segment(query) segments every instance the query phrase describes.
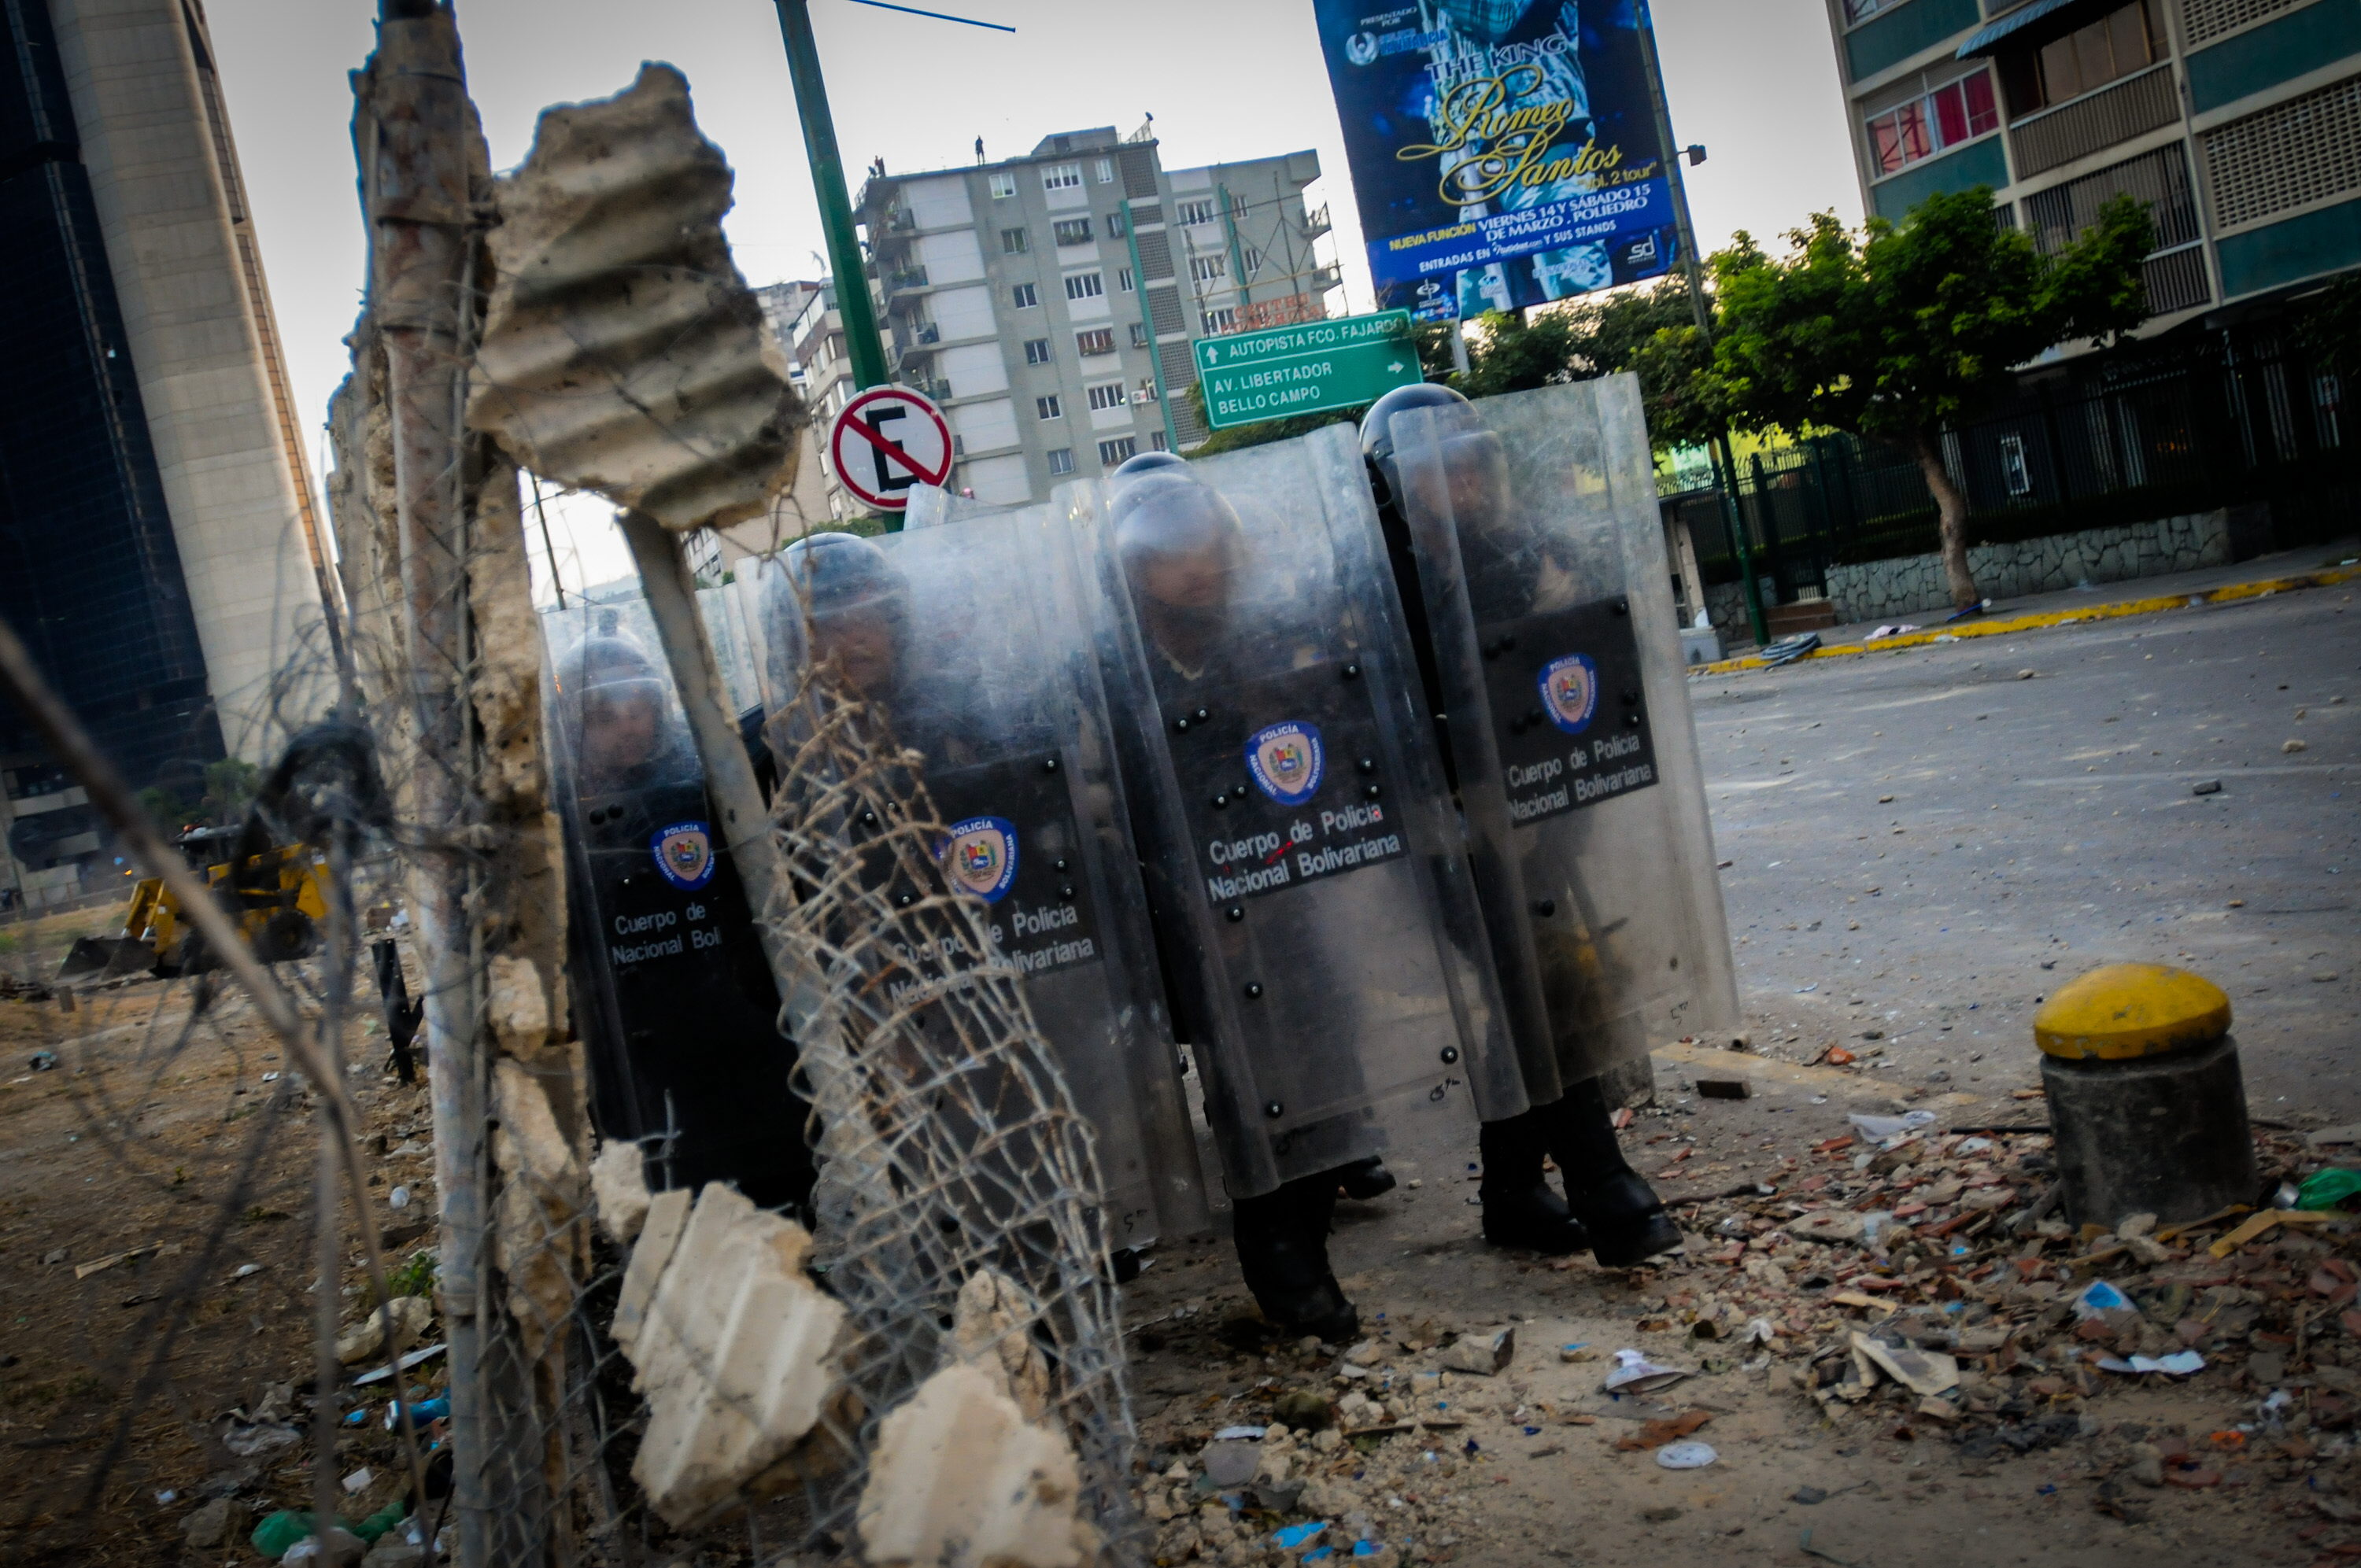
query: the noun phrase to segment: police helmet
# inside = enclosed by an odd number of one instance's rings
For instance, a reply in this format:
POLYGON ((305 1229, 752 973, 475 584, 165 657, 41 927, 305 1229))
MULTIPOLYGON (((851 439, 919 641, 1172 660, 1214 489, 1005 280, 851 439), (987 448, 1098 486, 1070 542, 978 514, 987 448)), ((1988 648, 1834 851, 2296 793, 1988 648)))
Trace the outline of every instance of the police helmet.
POLYGON ((1137 583, 1142 574, 1160 564, 1191 558, 1228 566, 1244 530, 1236 510, 1220 491, 1179 473, 1152 472, 1118 492, 1110 509, 1115 547, 1126 574, 1137 583))
POLYGON ((880 547, 867 538, 832 532, 810 535, 792 544, 781 556, 789 621, 797 634, 807 626, 813 638, 825 641, 833 626, 859 616, 873 616, 883 623, 892 645, 888 688, 899 686, 900 663, 908 641, 912 598, 906 580, 880 547))
POLYGON ((1422 382, 1389 390, 1372 404, 1361 422, 1359 432, 1362 453, 1371 473, 1380 508, 1393 503, 1400 491, 1394 460, 1397 437, 1391 424, 1396 416, 1413 409, 1473 409, 1468 400, 1455 390, 1439 383, 1422 382))
POLYGON ((1111 477, 1120 484, 1150 473, 1188 469, 1186 461, 1175 454, 1164 451, 1149 451, 1137 454, 1124 462, 1113 471, 1111 477))

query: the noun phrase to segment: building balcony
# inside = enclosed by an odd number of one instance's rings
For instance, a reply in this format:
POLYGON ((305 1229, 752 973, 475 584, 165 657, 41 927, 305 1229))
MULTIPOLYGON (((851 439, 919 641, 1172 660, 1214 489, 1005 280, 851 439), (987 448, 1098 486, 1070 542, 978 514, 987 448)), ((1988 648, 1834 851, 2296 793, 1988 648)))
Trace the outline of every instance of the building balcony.
POLYGON ((2012 123, 2007 133, 2020 181, 2174 123, 2180 116, 2180 103, 2169 62, 2012 123))
POLYGON ((932 345, 940 343, 940 328, 936 323, 927 322, 917 324, 915 331, 916 343, 924 345, 932 345))
POLYGON ((1304 235, 1307 239, 1316 239, 1331 232, 1330 209, 1324 204, 1319 208, 1306 210, 1304 235))
POLYGON ((954 395, 951 385, 948 379, 939 378, 918 378, 904 382, 937 402, 948 401, 954 395))
POLYGON ((882 279, 884 291, 889 299, 895 295, 926 289, 930 286, 927 270, 923 266, 885 271, 882 279))

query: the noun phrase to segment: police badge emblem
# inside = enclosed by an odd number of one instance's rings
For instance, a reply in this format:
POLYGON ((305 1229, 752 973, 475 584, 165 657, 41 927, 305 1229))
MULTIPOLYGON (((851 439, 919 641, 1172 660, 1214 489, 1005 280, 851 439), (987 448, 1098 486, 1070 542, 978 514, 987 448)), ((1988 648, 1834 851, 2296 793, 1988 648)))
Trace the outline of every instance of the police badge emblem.
POLYGON ((1263 728, 1248 738, 1245 749, 1247 769, 1256 784, 1272 800, 1289 807, 1301 805, 1318 791, 1324 773, 1324 756, 1319 729, 1307 722, 1287 721, 1263 728))
POLYGON ((652 854, 663 877, 675 887, 686 892, 703 888, 714 875, 716 863, 708 825, 698 820, 663 827, 651 838, 652 854))
POLYGON ((1017 868, 1018 836, 1014 824, 1004 817, 985 816, 968 818, 950 826, 949 837, 938 850, 938 859, 946 864, 954 889, 978 896, 989 905, 996 905, 1010 892, 1017 868))
POLYGON ((1579 735, 1588 728, 1595 715, 1598 695, 1598 680, 1596 663, 1588 655, 1577 653, 1561 656, 1543 666, 1537 680, 1546 710, 1556 728, 1568 734, 1579 735))

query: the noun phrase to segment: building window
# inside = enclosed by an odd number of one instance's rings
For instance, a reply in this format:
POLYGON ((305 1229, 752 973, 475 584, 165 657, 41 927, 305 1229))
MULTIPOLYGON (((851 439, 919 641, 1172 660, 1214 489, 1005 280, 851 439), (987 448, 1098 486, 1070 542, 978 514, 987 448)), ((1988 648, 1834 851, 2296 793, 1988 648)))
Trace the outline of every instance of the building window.
POLYGON ((1126 267, 1118 269, 1118 291, 1124 292, 1132 292, 1136 285, 1132 269, 1126 267))
POLYGON ((1038 418, 1044 421, 1058 419, 1063 414, 1060 398, 1057 393, 1037 397, 1037 413, 1038 418))
POLYGON ((1981 70, 1870 119, 1867 127, 1878 175, 1891 174, 1908 165, 1933 157, 1996 128, 1999 115, 1988 71, 1981 70))
POLYGON ((1106 214, 1104 221, 1107 234, 1112 237, 1117 238, 1126 237, 1128 232, 1126 215, 1119 210, 1106 214))
POLYGON ((1100 272, 1093 271, 1070 275, 1063 280, 1066 296, 1071 302, 1103 296, 1104 291, 1103 277, 1100 272))
POLYGON ((1226 276, 1226 256, 1217 252, 1208 255, 1192 256, 1190 260, 1191 279, 1200 283, 1214 281, 1226 276))
POLYGON ((1211 224, 1214 219, 1214 203, 1209 199, 1175 201, 1177 222, 1183 225, 1211 224))
POLYGON ((1101 356, 1115 353, 1115 346, 1112 329, 1095 329, 1076 334, 1078 354, 1084 356, 1101 356))
POLYGON ((1003 229, 1000 233, 1000 240, 1004 254, 1023 254, 1029 250, 1028 232, 1024 227, 1003 229))
POLYGON ((2006 492, 2014 498, 2030 494, 2033 488, 2021 435, 2012 433, 2003 435, 1997 440, 2001 472, 2006 492))
POLYGON ((1152 430, 1149 436, 1151 450, 1160 452, 1167 451, 1167 443, 1165 433, 1160 430, 1152 430))
POLYGON ((1155 379, 1151 377, 1141 379, 1133 398, 1134 403, 1147 403, 1158 401, 1158 395, 1155 379))
POLYGON ((2148 67, 2169 55, 2169 42, 2158 0, 2136 0, 2009 62, 2010 109, 2017 115, 2065 102, 2148 67))
POLYGON ((1894 9, 1903 0, 1845 0, 1845 12, 1849 24, 1857 24, 1881 13, 1894 9))
POLYGON ((1115 168, 1114 159, 1110 158, 1101 158, 1096 160, 1095 172, 1097 182, 1103 184, 1113 183, 1115 177, 1115 168))
POLYGON ((1046 339, 1027 340, 1024 345, 1026 362, 1032 366, 1047 365, 1052 362, 1051 344, 1046 339))
POLYGON ((1047 454, 1049 472, 1054 476, 1071 475, 1074 470, 1073 454, 1071 448, 1050 449, 1047 454))
POLYGON ((1224 307, 1203 312, 1201 316, 1202 331, 1206 335, 1216 335, 1234 332, 1236 328, 1235 308, 1224 307))
POLYGON ((1069 163, 1049 166, 1044 169, 1042 176, 1045 190, 1058 190, 1082 187, 1083 182, 1081 165, 1069 163))
POLYGON ((1036 286, 1030 282, 1013 286, 1012 296, 1014 308, 1022 310, 1038 306, 1038 302, 1036 286))
POLYGON ((1246 247, 1243 251, 1243 265, 1246 275, 1250 277, 1258 275, 1262 268, 1264 257, 1263 253, 1258 247, 1246 247))
POLYGON ((1060 246, 1072 246, 1091 243, 1093 236, 1090 217, 1056 221, 1053 225, 1056 243, 1060 246))
POLYGON ((1017 192, 1015 175, 1010 171, 995 171, 989 176, 990 192, 994 200, 1014 198, 1017 192))
POLYGON ((1129 324, 1130 345, 1136 349, 1146 349, 1150 342, 1146 323, 1135 322, 1129 324))
POLYGON ((1098 455, 1103 466, 1113 467, 1131 458, 1137 453, 1137 437, 1126 436, 1098 443, 1098 455))
POLYGON ((1126 400, 1124 386, 1118 381, 1090 386, 1086 390, 1089 406, 1093 411, 1124 407, 1126 400))

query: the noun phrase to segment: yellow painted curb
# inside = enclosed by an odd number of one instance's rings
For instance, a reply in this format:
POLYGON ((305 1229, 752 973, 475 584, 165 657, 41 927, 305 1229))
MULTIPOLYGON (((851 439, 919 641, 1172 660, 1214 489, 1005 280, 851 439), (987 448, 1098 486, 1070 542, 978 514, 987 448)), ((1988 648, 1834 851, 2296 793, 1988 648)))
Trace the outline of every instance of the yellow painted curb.
POLYGON ((2150 963, 2114 963, 2098 967, 2067 983, 2050 997, 2034 1017, 2036 1045, 2047 1055, 2070 1060, 2136 1058, 2211 1045, 2227 1034, 2233 1018, 2230 999, 2217 985, 2190 971, 2150 963))
MULTIPOLYGON (((2327 587, 2361 578, 2361 566, 2327 568, 2303 574, 2229 586, 2195 594, 2175 594, 2071 609, 2058 610, 1996 620, 1968 620, 1868 642, 1825 646, 1790 663, 1934 644, 1948 637, 1954 640, 2004 635, 2063 624, 2125 618, 2207 604, 2226 603, 2299 589, 2327 587)), ((1686 673, 1693 676, 1723 674, 1771 666, 1771 662, 1758 654, 1691 666, 1686 673)))

